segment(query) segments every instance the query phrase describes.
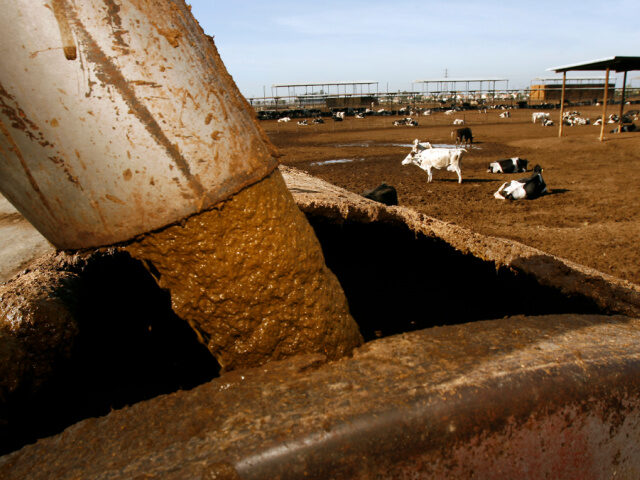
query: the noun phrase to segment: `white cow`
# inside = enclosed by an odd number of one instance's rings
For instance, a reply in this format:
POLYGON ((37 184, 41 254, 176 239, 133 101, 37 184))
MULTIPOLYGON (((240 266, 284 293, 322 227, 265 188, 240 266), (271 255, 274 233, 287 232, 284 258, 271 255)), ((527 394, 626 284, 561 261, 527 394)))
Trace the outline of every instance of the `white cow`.
POLYGON ((454 111, 456 110, 451 109, 444 112, 445 115, 451 115, 456 112, 454 111))
POLYGON ((454 125, 464 125, 465 122, 464 119, 454 119, 453 124, 454 125))
POLYGON ((289 117, 283 117, 277 120, 278 123, 283 123, 290 122, 291 120, 291 118, 289 117))
POLYGON ((402 162, 402 165, 414 164, 427 172, 428 176, 428 182, 432 182, 432 177, 431 168, 440 169, 445 168, 449 171, 456 172, 458 177, 458 183, 462 183, 461 170, 461 162, 463 154, 466 150, 462 148, 433 148, 429 143, 429 148, 419 149, 420 144, 414 142, 414 146, 411 152, 405 158, 402 162))
POLYGON ((546 119, 550 120, 550 114, 545 112, 536 112, 532 113, 532 122, 536 124, 538 120, 541 120, 541 122, 546 119))

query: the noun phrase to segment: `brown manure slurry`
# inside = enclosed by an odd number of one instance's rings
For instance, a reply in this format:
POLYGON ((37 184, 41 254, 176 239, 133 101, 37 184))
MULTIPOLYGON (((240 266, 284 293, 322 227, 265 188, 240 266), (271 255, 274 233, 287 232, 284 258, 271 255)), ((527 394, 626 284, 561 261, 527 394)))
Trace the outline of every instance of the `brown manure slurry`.
MULTIPOLYGON (((638 244, 640 221, 639 185, 640 181, 640 133, 609 134, 616 125, 605 125, 605 142, 599 142, 600 127, 591 125, 564 127, 564 138, 558 138, 558 110, 547 110, 557 126, 546 127, 531 122, 532 109, 513 109, 511 118, 499 118, 500 110, 488 110, 487 114, 464 110, 448 117, 442 113, 417 117, 418 127, 393 127, 394 117, 346 117, 344 121, 302 127, 295 124, 279 124, 274 120, 262 121, 262 126, 284 156, 281 161, 355 193, 361 193, 384 182, 396 188, 400 205, 486 235, 508 238, 635 283, 640 283, 640 251, 638 244), (464 119, 473 132, 474 142, 462 160, 462 184, 458 185, 455 173, 439 170, 433 171, 433 183, 427 183, 427 174, 414 165, 401 166, 401 161, 407 154, 414 139, 439 144, 450 144, 453 117, 464 119), (539 163, 550 194, 538 199, 513 202, 496 200, 493 195, 503 182, 522 178, 530 174, 491 174, 486 172, 488 162, 512 157, 529 159, 529 170, 539 163)), ((593 120, 602 113, 601 107, 576 107, 585 116, 593 120)))

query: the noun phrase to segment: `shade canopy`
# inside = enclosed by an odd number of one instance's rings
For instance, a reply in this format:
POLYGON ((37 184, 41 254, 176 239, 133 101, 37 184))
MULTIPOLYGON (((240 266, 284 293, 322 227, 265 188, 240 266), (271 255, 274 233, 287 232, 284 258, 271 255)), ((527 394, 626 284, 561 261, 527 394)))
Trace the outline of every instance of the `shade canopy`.
POLYGON ((615 56, 611 57, 580 63, 550 68, 546 70, 557 72, 556 73, 571 71, 584 71, 605 70, 608 68, 613 71, 620 72, 625 72, 635 70, 640 70, 640 56, 615 56))

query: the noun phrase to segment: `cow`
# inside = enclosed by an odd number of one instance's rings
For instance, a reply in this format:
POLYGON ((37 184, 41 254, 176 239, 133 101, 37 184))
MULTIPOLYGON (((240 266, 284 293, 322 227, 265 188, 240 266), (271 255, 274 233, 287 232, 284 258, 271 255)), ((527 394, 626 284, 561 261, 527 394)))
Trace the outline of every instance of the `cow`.
POLYGON ((394 205, 398 205, 398 201, 397 192, 395 188, 384 183, 371 190, 365 191, 362 195, 364 197, 390 206, 394 205))
POLYGON ((538 165, 536 165, 533 170, 534 174, 529 177, 504 183, 494 194, 495 199, 506 200, 535 199, 547 193, 547 188, 542 176, 543 169, 538 165))
POLYGON ((553 126, 554 124, 554 123, 551 119, 547 118, 544 118, 542 121, 542 125, 546 127, 549 126, 553 126))
POLYGON ((461 143, 469 144, 473 143, 473 138, 472 131, 469 127, 460 128, 450 132, 450 137, 456 139, 456 144, 461 143))
POLYGON ((298 120, 297 125, 302 126, 306 126, 308 125, 308 121, 305 119, 300 121, 299 122, 298 120))
POLYGON ((318 117, 316 119, 315 117, 312 121, 313 124, 324 124, 324 120, 322 118, 318 117))
POLYGON ((283 117, 277 120, 278 123, 283 123, 290 122, 291 120, 291 118, 289 117, 283 117))
POLYGON ((395 120, 393 123, 394 126, 418 126, 418 122, 414 120, 410 117, 406 117, 406 118, 398 120, 395 120))
POLYGON ((543 121, 545 119, 550 119, 550 114, 545 112, 536 112, 532 113, 532 122, 535 123, 539 120, 543 121))
MULTIPOLYGON (((631 123, 629 124, 625 124, 621 126, 621 131, 624 132, 633 132, 637 130, 637 128, 635 124, 631 123)), ((618 131, 618 127, 616 127, 616 128, 610 131, 610 133, 619 133, 618 131)))
POLYGON ((511 157, 513 158, 499 160, 490 163, 488 167, 487 172, 492 173, 519 173, 527 171, 528 160, 517 157, 511 157))
POLYGON ((454 119, 453 123, 451 124, 456 125, 464 125, 465 122, 464 119, 454 119))
POLYGON ((511 115, 510 111, 504 111, 503 113, 499 114, 499 117, 502 118, 510 118, 511 116, 511 115))
POLYGON ((462 157, 466 150, 462 148, 456 148, 452 149, 446 148, 428 148, 415 152, 419 144, 417 144, 402 162, 402 165, 414 164, 427 172, 428 178, 428 182, 432 182, 432 177, 431 168, 440 169, 445 168, 449 171, 456 172, 458 179, 458 183, 462 183, 461 170, 461 163, 462 157))
POLYGON ((358 119, 364 119, 364 114, 362 113, 357 113, 356 115, 355 113, 355 118, 358 119))

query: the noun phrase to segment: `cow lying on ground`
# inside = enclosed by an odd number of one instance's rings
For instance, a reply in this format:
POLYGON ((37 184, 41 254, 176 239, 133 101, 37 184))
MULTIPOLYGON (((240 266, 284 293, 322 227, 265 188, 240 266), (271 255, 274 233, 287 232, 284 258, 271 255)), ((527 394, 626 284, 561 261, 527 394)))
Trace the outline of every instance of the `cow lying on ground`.
POLYGON ((527 171, 528 160, 517 157, 511 157, 513 158, 495 161, 490 163, 488 167, 487 172, 492 173, 519 173, 527 171))
POLYGON ((283 123, 290 122, 291 120, 291 118, 289 117, 283 117, 277 120, 278 123, 283 123))
POLYGON ((543 170, 538 164, 534 168, 534 174, 530 177, 525 178, 504 183, 494 195, 495 198, 503 200, 507 199, 511 200, 530 199, 535 199, 547 193, 547 188, 541 174, 543 170))
POLYGON ((465 128, 460 128, 450 132, 451 139, 455 136, 456 144, 461 143, 469 144, 473 143, 473 139, 472 130, 468 127, 463 127, 465 128))
POLYGON ((454 119, 453 124, 454 125, 463 125, 465 123, 464 119, 461 119, 457 118, 459 119, 454 119))
POLYGON ((397 192, 395 188, 384 183, 371 190, 366 191, 362 194, 364 197, 387 205, 398 205, 398 201, 397 192))
POLYGON ((313 124, 324 124, 324 120, 322 118, 318 117, 316 119, 315 117, 312 121, 313 124))
POLYGON ((446 148, 425 148, 421 150, 417 147, 421 144, 415 144, 412 150, 402 162, 402 165, 414 164, 427 172, 428 176, 428 182, 432 182, 432 177, 431 168, 440 169, 445 168, 449 171, 456 172, 458 177, 458 183, 462 183, 461 170, 461 162, 463 154, 466 150, 462 148, 456 148, 452 149, 446 148))
POLYGON ((418 122, 414 120, 410 117, 406 117, 406 118, 398 120, 395 120, 393 123, 394 126, 418 126, 418 122))
MULTIPOLYGON (((624 132, 632 132, 637 130, 637 128, 635 124, 631 123, 629 124, 625 124, 621 126, 621 131, 624 132)), ((618 133, 618 127, 616 127, 616 128, 610 131, 610 133, 618 133)))

